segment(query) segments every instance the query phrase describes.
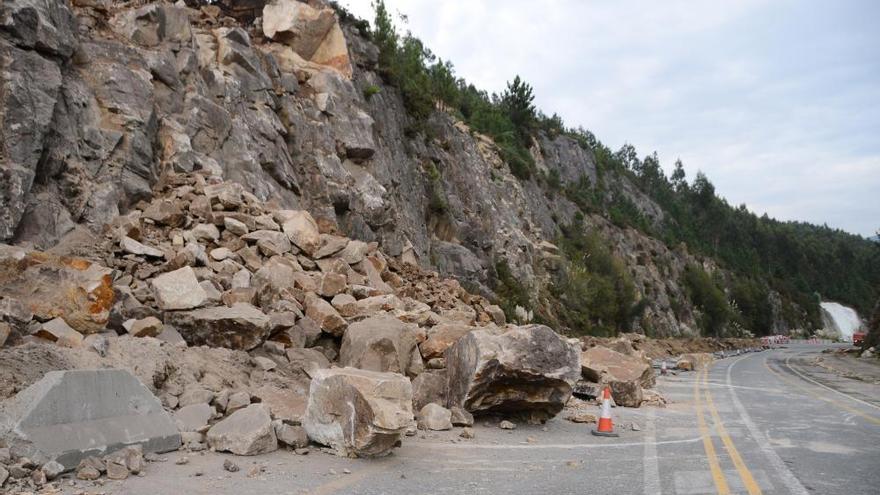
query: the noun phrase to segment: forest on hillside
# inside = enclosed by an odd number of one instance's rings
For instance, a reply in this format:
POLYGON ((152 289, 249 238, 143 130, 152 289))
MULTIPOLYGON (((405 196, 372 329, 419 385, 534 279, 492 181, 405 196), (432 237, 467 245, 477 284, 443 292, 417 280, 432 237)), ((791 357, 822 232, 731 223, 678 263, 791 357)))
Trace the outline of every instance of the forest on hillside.
MULTIPOLYGON (((534 89, 516 75, 501 94, 489 93, 456 76, 453 63, 436 58, 415 35, 399 32, 382 0, 376 0, 373 23, 356 19, 337 5, 342 21, 352 23, 379 47, 379 70, 385 81, 399 89, 412 120, 410 136, 431 132, 425 122, 439 108, 457 117, 473 129, 492 138, 512 173, 522 181, 536 181, 551 194, 562 194, 576 204, 583 214, 600 214, 621 227, 634 228, 662 241, 671 248, 684 243, 690 253, 713 259, 723 270, 708 275, 700 266, 689 267, 682 280, 694 305, 702 310, 701 330, 708 335, 731 334, 739 328, 761 335, 769 331, 772 323, 771 291, 779 294, 782 301, 782 316, 791 328, 820 329, 820 300, 831 300, 852 306, 867 317, 880 295, 880 244, 837 229, 800 222, 784 222, 750 212, 745 205, 733 206, 720 196, 708 177, 699 172, 689 181, 680 160, 667 177, 655 152, 641 157, 632 144, 613 151, 586 129, 567 127, 558 115, 548 116, 534 106, 534 89), (597 183, 562 184, 557 173, 540 174, 529 151, 536 135, 542 133, 551 139, 563 135, 574 139, 595 157, 598 174, 597 183), (626 177, 663 209, 663 222, 652 222, 618 190, 619 182, 613 177, 626 177)), ((563 235, 559 242, 568 267, 551 289, 560 323, 581 333, 608 335, 627 330, 640 311, 625 269, 599 238, 576 226, 560 226, 563 235), (595 253, 587 264, 579 254, 586 250, 595 253)), ((504 308, 511 314, 516 305, 529 306, 528 293, 499 264, 496 291, 504 308)), ((366 88, 367 99, 379 88, 366 88)))

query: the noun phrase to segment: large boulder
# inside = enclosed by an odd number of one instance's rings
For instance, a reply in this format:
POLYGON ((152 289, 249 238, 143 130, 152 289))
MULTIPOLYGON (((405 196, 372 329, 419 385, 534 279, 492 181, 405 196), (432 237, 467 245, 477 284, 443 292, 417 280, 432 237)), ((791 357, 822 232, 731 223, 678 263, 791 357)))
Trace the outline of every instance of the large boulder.
POLYGON ((115 297, 112 282, 111 270, 83 259, 63 257, 36 251, 27 251, 15 247, 0 245, 0 285, 3 297, 9 300, 16 300, 38 319, 44 321, 60 317, 72 328, 82 334, 96 333, 104 329, 108 321, 115 297))
POLYGON ((166 321, 174 326, 189 345, 208 345, 214 347, 223 347, 240 350, 252 350, 264 342, 269 334, 269 317, 257 308, 247 303, 237 303, 230 307, 223 306, 207 308, 186 312, 170 312, 166 314, 166 321))
POLYGON ((262 404, 252 404, 235 412, 212 427, 206 434, 208 444, 217 451, 226 451, 239 455, 254 455, 271 452, 277 449, 277 440, 268 407, 262 404))
POLYGON ((317 65, 331 67, 347 77, 351 77, 352 68, 345 37, 332 9, 326 6, 317 8, 305 3, 294 0, 274 0, 266 4, 263 10, 263 31, 267 38, 283 43, 289 47, 303 64, 307 61, 317 65))
POLYGON ((498 413, 506 415, 522 416, 531 421, 544 421, 560 412, 572 393, 572 387, 580 375, 578 348, 544 325, 527 325, 504 330, 482 329, 469 332, 446 351, 449 407, 460 406, 473 413, 498 413))
POLYGON ((446 404, 448 395, 447 390, 447 377, 444 369, 439 371, 426 371, 420 374, 412 380, 413 400, 413 404, 414 410, 420 410, 428 404, 434 402, 440 404, 446 404))
POLYGON ((137 378, 127 371, 119 369, 52 371, 0 407, 0 438, 20 456, 25 456, 40 464, 55 460, 68 469, 74 469, 81 460, 91 456, 102 456, 131 445, 140 445, 144 452, 165 452, 178 449, 182 441, 175 424, 160 402, 137 378))
POLYGON ((602 346, 597 346, 589 349, 581 354, 581 368, 583 377, 588 380, 603 385, 610 386, 615 403, 626 407, 639 407, 643 398, 643 388, 649 388, 655 385, 655 378, 652 366, 638 357, 624 354, 602 346))
POLYGON ((375 371, 392 372, 415 376, 422 372, 424 367, 418 348, 417 334, 414 328, 389 315, 381 315, 368 318, 350 325, 344 335, 340 351, 340 365, 375 371))
POLYGON ((317 370, 312 379, 306 413, 303 424, 311 440, 331 447, 337 455, 346 456, 369 457, 387 455, 400 440, 402 435, 413 420, 411 383, 404 375, 347 368, 317 370))

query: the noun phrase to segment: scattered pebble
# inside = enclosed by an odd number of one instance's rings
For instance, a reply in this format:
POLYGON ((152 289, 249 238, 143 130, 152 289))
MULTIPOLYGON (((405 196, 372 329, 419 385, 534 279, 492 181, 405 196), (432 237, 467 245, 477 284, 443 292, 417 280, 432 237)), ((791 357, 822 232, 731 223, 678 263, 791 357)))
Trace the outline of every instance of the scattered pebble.
POLYGON ((512 430, 516 428, 516 424, 506 420, 500 422, 499 427, 502 429, 508 430, 512 430))
POLYGON ((229 472, 238 472, 240 469, 238 465, 229 459, 225 459, 223 465, 224 470, 228 471, 229 472))

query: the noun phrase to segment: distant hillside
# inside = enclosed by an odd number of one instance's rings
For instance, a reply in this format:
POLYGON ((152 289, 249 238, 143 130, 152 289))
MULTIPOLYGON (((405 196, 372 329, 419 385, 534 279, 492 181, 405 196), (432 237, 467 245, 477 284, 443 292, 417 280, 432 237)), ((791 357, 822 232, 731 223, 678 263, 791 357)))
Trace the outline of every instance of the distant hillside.
MULTIPOLYGON (((456 77, 451 63, 436 59, 422 43, 411 35, 400 36, 380 0, 370 36, 380 49, 380 70, 386 81, 400 88, 408 109, 418 122, 434 112, 435 105, 467 123, 472 128, 493 138, 505 162, 520 180, 536 182, 549 194, 561 195, 576 205, 579 219, 591 214, 603 217, 619 228, 632 228, 663 242, 671 250, 682 244, 688 252, 711 261, 722 269, 709 276, 701 266, 694 265, 687 268, 683 281, 691 300, 703 313, 701 326, 704 331, 719 332, 729 324, 763 333, 798 328, 818 328, 820 324, 819 300, 828 299, 851 305, 863 314, 868 314, 880 289, 880 247, 864 238, 835 229, 798 222, 784 222, 751 213, 745 205, 733 206, 717 193, 709 179, 701 172, 688 181, 682 163, 677 161, 671 178, 665 175, 655 152, 641 157, 631 144, 613 152, 588 130, 568 128, 557 115, 547 116, 533 106, 533 88, 516 76, 503 93, 491 95, 456 77), (563 137, 570 138, 593 157, 595 176, 584 175, 575 182, 563 180, 564 169, 545 167, 547 144, 563 137)), ((579 230, 560 225, 563 246, 582 234, 579 230)), ((629 316, 622 316, 616 323, 625 326, 629 316)), ((578 249, 566 253, 571 263, 578 249)), ((563 323, 579 323, 563 317, 563 323)), ((557 299, 566 299, 557 289, 557 299)))

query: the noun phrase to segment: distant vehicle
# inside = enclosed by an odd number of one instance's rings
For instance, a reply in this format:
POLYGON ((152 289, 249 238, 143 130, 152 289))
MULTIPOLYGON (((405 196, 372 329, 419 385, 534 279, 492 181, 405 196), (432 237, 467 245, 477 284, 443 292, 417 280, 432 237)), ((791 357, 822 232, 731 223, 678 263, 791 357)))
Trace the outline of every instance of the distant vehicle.
POLYGON ((855 332, 852 337, 852 341, 853 345, 858 346, 862 344, 866 335, 864 332, 855 332))

